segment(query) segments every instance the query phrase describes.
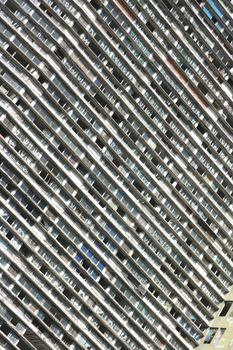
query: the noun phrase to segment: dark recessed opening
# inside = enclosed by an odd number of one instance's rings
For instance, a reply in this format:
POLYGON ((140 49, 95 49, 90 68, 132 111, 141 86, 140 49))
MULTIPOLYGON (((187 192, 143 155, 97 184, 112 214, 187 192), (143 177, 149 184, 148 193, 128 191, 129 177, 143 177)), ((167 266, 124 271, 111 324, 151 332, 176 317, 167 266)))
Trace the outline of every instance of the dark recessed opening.
POLYGON ((101 184, 96 181, 94 181, 93 186, 102 196, 105 192, 105 189, 104 188, 101 184))
POLYGON ((9 326, 7 324, 3 323, 0 327, 0 328, 3 333, 7 335, 11 330, 9 326))
POLYGON ((6 236, 10 241, 13 237, 13 234, 9 231, 6 235, 6 236))
POLYGON ((121 122, 125 119, 121 118, 123 117, 119 115, 115 112, 114 113, 112 116, 112 117, 117 124, 121 124, 119 123, 121 122))
POLYGON ((69 347, 72 343, 72 342, 71 338, 66 335, 64 335, 62 339, 63 342, 69 347))
POLYGON ((116 255, 122 262, 125 258, 125 255, 119 250, 118 251, 116 254, 116 255))
POLYGON ((224 192, 220 189, 218 189, 217 192, 218 195, 223 199, 225 196, 224 192))
POLYGON ((47 274, 46 273, 48 270, 46 266, 44 265, 42 265, 40 269, 40 270, 43 274, 47 274))
POLYGON ((166 135, 169 139, 171 139, 173 135, 171 131, 169 130, 167 130, 166 135))
POLYGON ((139 280, 138 282, 137 280, 134 276, 129 274, 127 277, 130 282, 132 282, 137 288, 140 284, 139 280))
POLYGON ((199 89, 201 90, 204 95, 206 95, 208 93, 208 89, 200 82, 198 85, 199 89))
POLYGON ((67 240, 60 234, 57 238, 57 240, 64 248, 68 248, 67 247, 69 244, 67 240))
POLYGON ((97 137, 96 141, 95 141, 98 146, 102 149, 104 148, 104 143, 97 137))
POLYGON ((83 32, 83 30, 80 24, 76 21, 73 27, 73 28, 78 35, 81 35, 83 32))
POLYGON ((22 55, 18 52, 16 52, 14 56, 14 57, 19 63, 25 67, 27 67, 29 63, 28 63, 22 55))
POLYGON ((149 202, 150 202, 150 203, 153 207, 157 206, 157 203, 152 197, 149 202))
POLYGON ((143 190, 143 186, 136 180, 134 180, 133 184, 139 191, 140 192, 144 191, 143 190))
POLYGON ((204 128, 201 124, 200 122, 197 127, 197 130, 201 132, 201 134, 204 134, 206 132, 206 128, 204 128))
POLYGON ((105 289, 107 289, 108 285, 108 284, 103 277, 101 277, 98 283, 105 289))
POLYGON ((113 158, 112 162, 113 162, 116 167, 119 167, 121 163, 119 162, 121 161, 116 158, 113 158))
POLYGON ((28 247, 24 244, 23 244, 20 250, 21 253, 26 257, 28 257, 30 255, 30 251, 28 247))
POLYGON ((95 9, 95 10, 99 10, 100 8, 100 7, 96 0, 91 0, 90 3, 95 9))
POLYGON ((91 42, 89 45, 90 48, 94 53, 97 57, 101 54, 101 51, 100 50, 95 43, 91 42))
POLYGON ((155 29, 154 25, 149 21, 146 23, 146 25, 151 32, 153 32, 155 29))
POLYGON ((164 5, 170 10, 172 9, 172 7, 169 2, 168 0, 163 0, 164 5))
POLYGON ((21 300, 25 297, 25 293, 22 291, 18 294, 18 298, 21 300))
POLYGON ((125 215, 125 211, 122 209, 118 207, 117 211, 119 214, 119 215, 123 217, 125 215))
POLYGON ((62 50, 61 49, 57 47, 55 51, 54 52, 57 57, 61 60, 63 60, 65 57, 65 55, 64 55, 62 50))
POLYGON ((76 168, 83 176, 87 174, 88 172, 88 171, 84 165, 80 163, 76 168))
POLYGON ((219 315, 220 316, 222 317, 226 315, 230 309, 232 305, 233 302, 231 301, 225 301, 224 307, 223 308, 219 315))
POLYGON ((40 3, 39 7, 40 7, 42 11, 46 11, 47 9, 47 7, 42 3, 40 3))
POLYGON ((202 304, 206 307, 210 306, 209 305, 209 301, 204 297, 203 296, 200 300, 202 304))
POLYGON ((105 101, 103 97, 102 99, 102 96, 97 93, 96 93, 94 97, 95 97, 96 101, 103 107, 106 105, 106 101, 105 101))
POLYGON ((10 53, 12 56, 15 52, 15 49, 10 46, 9 45, 6 51, 10 53))
POLYGON ((65 288, 63 292, 63 293, 67 298, 67 299, 71 300, 73 296, 73 293, 66 288, 65 288))
POLYGON ((226 120, 227 122, 230 126, 232 129, 233 127, 233 118, 231 115, 229 118, 228 116, 226 120))
POLYGON ((121 74, 114 68, 112 73, 119 82, 122 82, 123 78, 121 74))
POLYGON ((18 8, 16 5, 15 0, 9 0, 5 3, 5 7, 6 5, 10 11, 14 13, 15 12, 19 9, 18 8))
POLYGON ((78 125, 79 126, 85 131, 88 127, 88 126, 84 120, 80 119, 79 118, 76 122, 78 125))
POLYGON ((82 265, 85 270, 89 270, 88 269, 90 266, 88 262, 84 259, 83 260, 82 265))

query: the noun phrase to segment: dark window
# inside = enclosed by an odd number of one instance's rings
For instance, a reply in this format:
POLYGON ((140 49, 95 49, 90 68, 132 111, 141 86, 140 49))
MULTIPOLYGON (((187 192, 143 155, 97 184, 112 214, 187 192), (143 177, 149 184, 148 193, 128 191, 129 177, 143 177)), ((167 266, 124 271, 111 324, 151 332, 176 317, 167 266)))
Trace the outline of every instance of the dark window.
POLYGON ((69 244, 65 238, 60 234, 57 238, 57 240, 64 248, 68 248, 67 247, 69 244))
POLYGON ((13 234, 9 231, 6 236, 9 240, 11 240, 13 236, 13 234))
POLYGON ((230 309, 233 303, 232 301, 225 301, 225 302, 224 306, 219 315, 220 317, 221 315, 221 317, 226 315, 230 309))
POLYGON ((73 293, 66 288, 65 288, 63 292, 63 293, 70 301, 72 299, 73 293))
POLYGON ((66 335, 64 335, 62 341, 69 347, 72 343, 72 342, 71 338, 66 335))
POLYGON ((19 63, 25 67, 27 67, 29 63, 28 63, 22 55, 18 52, 16 52, 14 56, 14 57, 19 63))
POLYGON ((164 3, 166 7, 170 10, 172 9, 172 7, 169 2, 168 0, 163 0, 164 3))
POLYGON ((143 188, 141 184, 136 180, 135 179, 133 184, 139 191, 140 192, 144 191, 143 190, 143 188))
POLYGON ((117 211, 119 214, 119 215, 123 217, 125 215, 125 211, 123 209, 119 208, 118 207, 117 211))
POLYGON ((132 131, 131 132, 129 135, 129 137, 130 137, 132 141, 136 142, 139 138, 137 134, 132 131))
POLYGON ((138 282, 136 278, 132 275, 129 274, 127 277, 129 281, 131 281, 137 288, 140 284, 140 282, 138 282))
POLYGON ((152 81, 151 84, 150 84, 152 89, 156 90, 156 86, 155 82, 152 81))
POLYGON ((119 123, 120 125, 120 121, 121 122, 125 119, 121 118, 123 117, 119 115, 115 112, 112 116, 112 117, 118 125, 119 123))
POLYGON ((90 3, 95 9, 95 10, 99 10, 100 8, 100 7, 96 0, 91 0, 90 3))
POLYGON ((12 55, 16 52, 15 51, 11 46, 8 46, 7 51, 8 52, 12 55))
POLYGON ((26 257, 28 257, 30 255, 30 251, 28 247, 24 244, 23 244, 20 250, 21 253, 26 257))
POLYGON ((60 48, 56 48, 56 50, 54 52, 59 59, 62 60, 66 57, 65 56, 60 48))
POLYGON ((106 101, 102 98, 102 96, 97 93, 95 94, 95 98, 99 104, 103 107, 106 105, 106 101))
POLYGON ((205 338, 204 343, 206 344, 210 344, 212 341, 218 329, 219 328, 210 328, 205 338))
POLYGON ((8 0, 5 5, 9 8, 10 11, 14 13, 18 9, 15 3, 15 0, 8 0))
POLYGON ((232 129, 233 127, 233 119, 231 115, 229 118, 228 116, 226 120, 227 122, 230 126, 232 129))
POLYGON ((170 140, 172 137, 173 136, 171 131, 169 130, 167 130, 166 135, 170 140))
POLYGON ((21 301, 25 296, 24 292, 22 291, 21 291, 18 296, 18 297, 21 301))
POLYGON ((78 119, 76 123, 85 131, 88 127, 88 126, 84 120, 80 119, 78 119))
POLYGON ((94 52, 96 56, 99 56, 101 52, 100 50, 95 43, 91 42, 89 45, 90 49, 94 52))
POLYGON ((200 300, 203 305, 207 307, 209 306, 209 301, 204 297, 203 296, 200 300))
POLYGON ((198 85, 199 88, 203 93, 205 96, 208 92, 208 89, 200 82, 198 85))
POLYGON ((121 261, 125 260, 125 256, 119 249, 116 255, 121 261))
POLYGON ((195 289, 195 288, 190 281, 189 281, 187 285, 190 290, 194 291, 195 289))
POLYGON ((88 171, 84 165, 80 163, 81 164, 78 164, 77 168, 76 166, 77 169, 83 176, 87 174, 88 172, 88 171))
POLYGON ((103 149, 104 145, 102 141, 97 137, 96 141, 95 141, 98 146, 102 149, 103 149))
POLYGON ((96 181, 94 181, 93 185, 96 190, 102 195, 104 194, 105 190, 103 186, 99 183, 96 181))
POLYGON ((41 178, 45 179, 47 175, 47 172, 43 170, 39 173, 39 174, 41 178))
POLYGON ((150 204, 154 207, 158 204, 157 203, 152 197, 150 200, 150 204))
POLYGON ((116 167, 119 167, 121 163, 119 162, 121 161, 116 158, 113 158, 112 162, 113 162, 116 167))
POLYGON ((84 268, 84 269, 88 270, 88 269, 90 266, 85 259, 83 259, 83 263, 82 264, 84 268))
POLYGON ((169 94, 171 93, 171 91, 169 87, 167 85, 167 83, 166 85, 163 81, 161 85, 161 86, 166 93, 169 94))
POLYGON ((44 274, 48 271, 47 267, 44 265, 42 265, 40 269, 40 271, 44 274))
POLYGON ((201 124, 200 122, 197 127, 197 131, 198 130, 202 133, 200 134, 204 134, 206 132, 206 128, 204 128, 201 124))
POLYGON ((151 32, 152 32, 156 29, 155 28, 152 24, 152 23, 148 21, 146 24, 146 25, 151 32))
POLYGON ((114 68, 112 73, 119 82, 122 82, 123 78, 121 74, 114 68))
POLYGON ((101 277, 98 283, 105 289, 108 287, 108 283, 106 281, 103 277, 101 277))
POLYGON ((225 196, 224 192, 220 189, 218 189, 217 194, 223 199, 225 196))
POLYGON ((76 33, 80 34, 79 35, 83 33, 83 29, 82 29, 80 24, 76 21, 76 22, 73 27, 73 28, 76 32, 76 33))

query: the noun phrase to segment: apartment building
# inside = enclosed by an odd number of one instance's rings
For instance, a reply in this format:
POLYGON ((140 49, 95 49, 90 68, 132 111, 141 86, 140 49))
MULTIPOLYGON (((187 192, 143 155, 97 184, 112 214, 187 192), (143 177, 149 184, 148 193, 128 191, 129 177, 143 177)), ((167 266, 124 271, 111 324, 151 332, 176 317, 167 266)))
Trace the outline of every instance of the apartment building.
POLYGON ((211 322, 207 330, 205 335, 202 339, 197 349, 200 350, 206 350, 219 349, 219 348, 223 349, 227 349, 229 350, 233 348, 233 336, 232 338, 233 330, 233 288, 231 288, 230 292, 225 295, 224 302, 220 305, 219 310, 215 316, 215 318, 211 322))
POLYGON ((1 120, 0 161, 1 264, 0 291, 0 348, 6 350, 106 350, 186 350, 195 348, 211 331, 211 323, 232 287, 233 276, 232 253, 233 242, 232 165, 233 92, 232 85, 232 28, 233 2, 226 0, 0 0, 0 116, 1 120))

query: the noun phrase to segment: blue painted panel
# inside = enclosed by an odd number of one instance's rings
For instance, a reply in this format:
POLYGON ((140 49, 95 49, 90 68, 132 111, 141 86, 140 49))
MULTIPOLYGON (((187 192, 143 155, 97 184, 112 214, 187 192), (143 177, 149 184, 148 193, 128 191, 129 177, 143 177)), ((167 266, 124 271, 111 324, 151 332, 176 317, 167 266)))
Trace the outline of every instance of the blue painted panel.
POLYGON ((81 249, 86 255, 89 249, 86 244, 83 243, 81 247, 81 249))
POLYGON ((219 8, 215 3, 215 1, 211 0, 208 1, 208 2, 213 9, 220 18, 223 17, 223 13, 221 12, 219 8))
POLYGON ((120 234, 117 233, 111 225, 107 224, 106 223, 104 227, 108 232, 115 240, 119 242, 123 240, 123 239, 120 234))
POLYGON ((91 277, 96 280, 99 276, 96 272, 97 271, 92 270, 91 273, 91 277))
POLYGON ((105 268, 105 264, 104 264, 101 262, 100 262, 97 264, 97 268, 101 270, 101 271, 105 268))
POLYGON ((209 19, 212 19, 213 16, 209 9, 205 6, 203 8, 204 13, 208 16, 209 19))
POLYGON ((75 256, 75 261, 76 259, 79 263, 80 262, 82 261, 82 257, 78 255, 75 256))
POLYGON ((93 259, 92 258, 94 255, 89 249, 86 253, 86 254, 89 259, 93 259))

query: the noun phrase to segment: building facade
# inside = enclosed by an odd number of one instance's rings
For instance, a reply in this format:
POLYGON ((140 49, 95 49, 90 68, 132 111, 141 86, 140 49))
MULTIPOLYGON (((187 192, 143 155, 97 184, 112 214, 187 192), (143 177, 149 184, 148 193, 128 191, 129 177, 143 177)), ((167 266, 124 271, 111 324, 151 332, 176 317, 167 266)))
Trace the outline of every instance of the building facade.
POLYGON ((233 5, 230 0, 124 0, 0 0, 0 93, 1 147, 0 209, 1 213, 0 345, 3 350, 66 350, 70 349, 115 350, 187 350, 197 346, 232 285, 233 276, 232 263, 233 232, 232 227, 232 148, 233 107, 232 72, 232 25, 233 5))
POLYGON ((230 291, 224 298, 224 302, 220 305, 219 310, 210 324, 209 327, 205 333, 205 335, 200 342, 200 344, 197 349, 200 350, 211 350, 220 348, 226 350, 233 350, 233 287, 230 291))

